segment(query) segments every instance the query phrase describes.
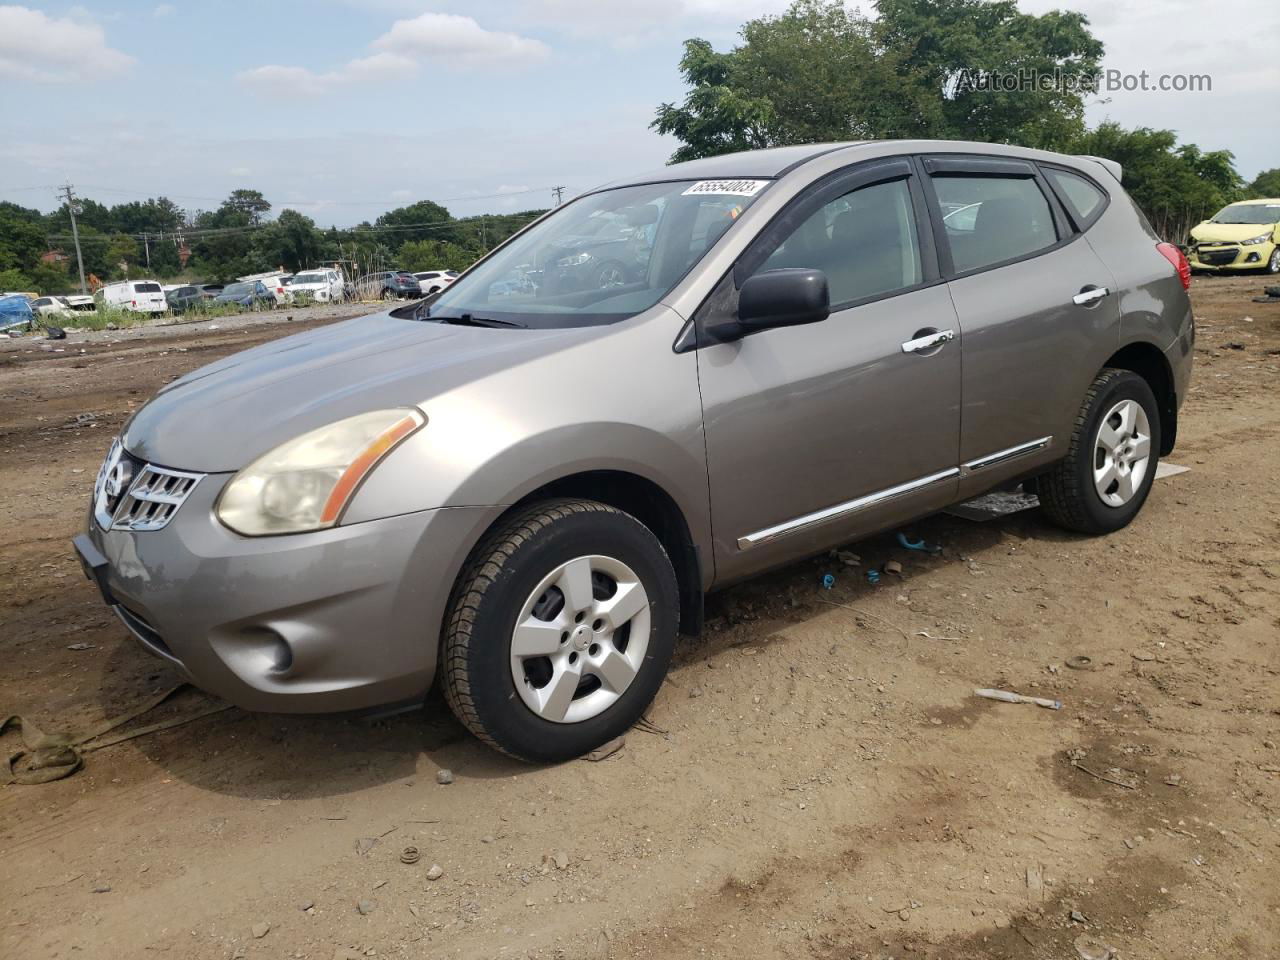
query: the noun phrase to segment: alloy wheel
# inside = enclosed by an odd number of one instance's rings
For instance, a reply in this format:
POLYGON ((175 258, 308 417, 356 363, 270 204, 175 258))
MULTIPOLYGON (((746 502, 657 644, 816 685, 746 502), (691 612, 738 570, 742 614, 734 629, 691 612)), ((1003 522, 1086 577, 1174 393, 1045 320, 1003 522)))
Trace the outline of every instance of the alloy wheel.
POLYGON ((643 583, 630 567, 616 559, 599 555, 580 557, 561 564, 542 579, 523 604, 511 639, 510 660, 514 686, 527 707, 539 717, 555 723, 577 723, 599 715, 613 705, 632 684, 644 660, 650 633, 649 599, 643 583))
POLYGON ((1277 245, 1273 250, 1268 262, 1267 269, 1269 273, 1274 274, 1280 273, 1280 245, 1277 245))
POLYGON ((1145 409, 1135 400, 1127 399, 1116 403, 1101 420, 1095 442, 1093 474, 1096 492, 1106 505, 1119 508, 1127 504, 1142 487, 1147 472, 1151 465, 1151 426, 1145 409))

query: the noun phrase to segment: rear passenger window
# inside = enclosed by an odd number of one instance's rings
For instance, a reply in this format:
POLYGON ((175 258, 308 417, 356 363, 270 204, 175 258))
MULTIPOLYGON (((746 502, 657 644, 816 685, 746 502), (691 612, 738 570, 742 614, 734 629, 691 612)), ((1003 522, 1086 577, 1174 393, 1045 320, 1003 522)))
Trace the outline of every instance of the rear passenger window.
POLYGON ((816 210, 774 249, 756 272, 789 267, 820 269, 827 275, 831 304, 837 305, 889 293, 919 284, 922 278, 920 256, 909 189, 906 179, 865 186, 839 197, 816 210))
POLYGON ((1048 202, 1035 181, 1029 178, 978 176, 935 176, 933 183, 942 212, 942 217, 956 272, 961 273, 1031 254, 1057 243, 1057 236, 1048 202))
POLYGON ((1075 221, 1077 226, 1083 229, 1089 224, 1102 207, 1105 197, 1100 190, 1083 177, 1059 170, 1046 168, 1045 173, 1075 221))

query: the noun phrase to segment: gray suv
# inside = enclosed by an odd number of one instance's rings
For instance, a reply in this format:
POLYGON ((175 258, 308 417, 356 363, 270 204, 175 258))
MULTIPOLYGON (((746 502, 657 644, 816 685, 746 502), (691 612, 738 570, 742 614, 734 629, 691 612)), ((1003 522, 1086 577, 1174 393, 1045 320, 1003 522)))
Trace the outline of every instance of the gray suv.
POLYGON ((436 677, 462 723, 493 747, 534 762, 570 759, 621 733, 639 717, 662 684, 678 634, 699 631, 705 592, 1032 477, 1048 518, 1072 530, 1098 535, 1126 526, 1148 498, 1158 457, 1171 451, 1189 379, 1194 335, 1186 260, 1156 236, 1121 187, 1119 165, 1103 160, 977 143, 902 141, 777 148, 674 165, 604 186, 556 209, 507 241, 434 298, 261 345, 171 382, 130 420, 102 466, 77 552, 108 603, 142 644, 208 690, 250 710, 335 712, 419 700, 436 677), (603 224, 625 235, 635 269, 609 285, 547 284, 535 266, 570 257, 603 224))

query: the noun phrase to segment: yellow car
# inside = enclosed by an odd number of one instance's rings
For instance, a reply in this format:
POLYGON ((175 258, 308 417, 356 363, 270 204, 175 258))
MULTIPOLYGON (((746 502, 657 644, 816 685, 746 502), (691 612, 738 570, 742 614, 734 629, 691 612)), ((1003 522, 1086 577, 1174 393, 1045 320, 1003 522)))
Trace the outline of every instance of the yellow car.
POLYGON ((1212 218, 1202 222, 1190 231, 1189 262, 1193 270, 1217 271, 1263 270, 1271 274, 1280 274, 1280 199, 1255 199, 1227 205, 1212 218))

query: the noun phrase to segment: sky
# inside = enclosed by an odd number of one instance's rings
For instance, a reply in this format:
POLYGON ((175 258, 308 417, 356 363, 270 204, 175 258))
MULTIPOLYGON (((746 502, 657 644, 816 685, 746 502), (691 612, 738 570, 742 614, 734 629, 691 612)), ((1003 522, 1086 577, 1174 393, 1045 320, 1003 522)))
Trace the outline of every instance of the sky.
MULTIPOLYGON (((657 104, 684 96, 677 68, 683 39, 700 35, 726 50, 744 19, 785 9, 787 0, 435 0, 277 0, 163 3, 95 1, 0 6, 0 199, 46 210, 54 208, 56 186, 70 180, 79 194, 110 204, 163 195, 189 209, 212 209, 234 188, 259 189, 278 210, 292 206, 325 225, 349 226, 418 199, 436 199, 458 216, 549 206, 555 185, 568 195, 665 162, 677 144, 648 129, 657 104)), ((1276 100, 1280 87, 1280 3, 1257 2, 1231 15, 1205 15, 1205 4, 1186 0, 1020 0, 1021 9, 1037 13, 1064 6, 1083 11, 1108 50, 1104 66, 1130 74, 1209 74, 1212 92, 1116 92, 1096 97, 1088 105, 1088 120, 1168 128, 1205 149, 1231 148, 1246 179, 1280 163, 1276 100)))

